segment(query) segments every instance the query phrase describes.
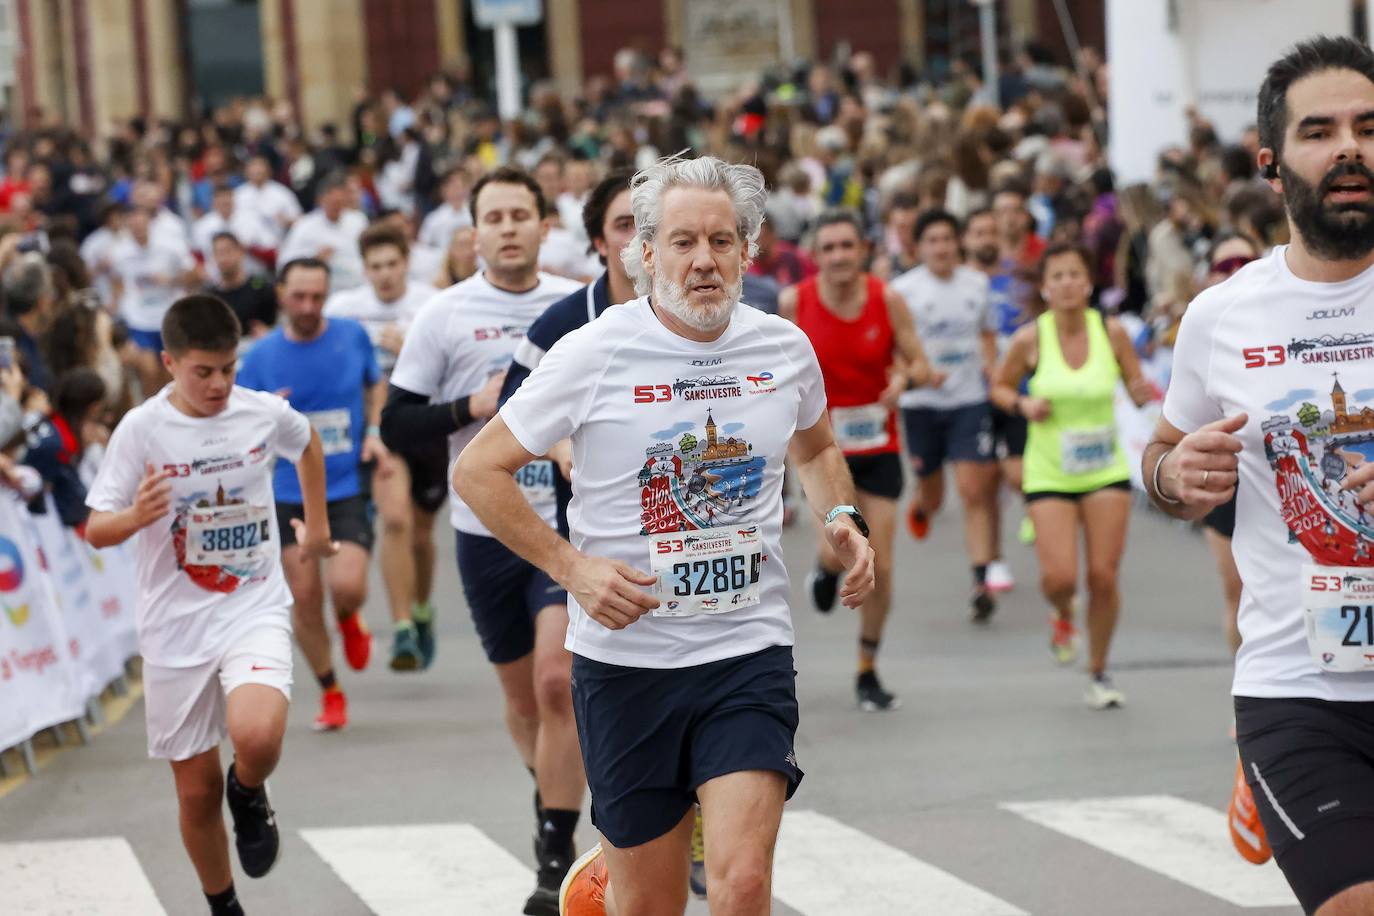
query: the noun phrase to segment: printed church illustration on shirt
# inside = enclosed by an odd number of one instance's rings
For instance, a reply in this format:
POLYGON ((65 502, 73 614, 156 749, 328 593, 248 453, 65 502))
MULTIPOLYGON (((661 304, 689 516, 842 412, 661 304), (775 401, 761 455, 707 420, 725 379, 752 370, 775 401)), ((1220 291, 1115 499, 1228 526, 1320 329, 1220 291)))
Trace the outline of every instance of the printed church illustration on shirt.
POLYGON ((722 525, 732 525, 746 520, 761 489, 766 460, 753 454, 753 444, 733 434, 742 429, 743 424, 727 424, 724 439, 712 411, 708 409, 702 436, 696 435, 696 423, 684 422, 652 434, 660 440, 646 449, 646 460, 637 477, 641 490, 641 534, 705 529, 722 525))

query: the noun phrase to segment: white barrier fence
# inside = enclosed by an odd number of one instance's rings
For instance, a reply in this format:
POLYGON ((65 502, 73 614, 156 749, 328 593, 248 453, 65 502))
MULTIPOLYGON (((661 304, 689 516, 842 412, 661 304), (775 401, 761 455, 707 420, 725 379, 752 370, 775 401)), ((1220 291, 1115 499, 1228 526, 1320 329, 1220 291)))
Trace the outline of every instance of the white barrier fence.
POLYGON ((127 661, 136 654, 135 607, 136 594, 131 548, 125 546, 96 550, 61 523, 49 497, 46 515, 32 515, 14 493, 0 491, 0 751, 17 746, 27 750, 29 738, 46 729, 74 720, 84 737, 83 717, 106 687, 122 679, 127 661))

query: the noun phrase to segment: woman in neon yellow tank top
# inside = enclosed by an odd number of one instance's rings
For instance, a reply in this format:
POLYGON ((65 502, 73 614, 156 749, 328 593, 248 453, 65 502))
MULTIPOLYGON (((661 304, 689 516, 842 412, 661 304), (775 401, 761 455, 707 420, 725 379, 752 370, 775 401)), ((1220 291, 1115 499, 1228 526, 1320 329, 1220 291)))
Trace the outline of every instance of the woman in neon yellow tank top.
POLYGON ((1077 633, 1074 622, 1080 524, 1087 555, 1089 682, 1085 700, 1096 709, 1121 705, 1124 699, 1106 674, 1107 657, 1119 610, 1118 573, 1131 506, 1129 471, 1117 439, 1113 402, 1118 381, 1124 381, 1136 405, 1143 405, 1152 395, 1128 335, 1114 319, 1105 319, 1088 304, 1092 286, 1087 253, 1075 246, 1060 243, 1047 248, 1040 262, 1039 281, 1045 312, 1015 333, 992 386, 991 399, 1004 410, 1021 414, 1030 421, 1024 460, 1023 492, 1035 529, 1042 591, 1053 608, 1051 650, 1060 664, 1072 663, 1077 653, 1077 633), (1018 393, 1028 378, 1028 394, 1018 393))

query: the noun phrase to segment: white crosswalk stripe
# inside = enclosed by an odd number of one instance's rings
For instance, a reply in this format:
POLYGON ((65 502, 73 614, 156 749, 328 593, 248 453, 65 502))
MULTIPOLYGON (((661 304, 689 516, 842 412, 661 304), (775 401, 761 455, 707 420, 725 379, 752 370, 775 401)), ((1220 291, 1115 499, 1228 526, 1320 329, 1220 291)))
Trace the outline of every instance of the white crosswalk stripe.
POLYGON ((522 902, 533 887, 533 871, 471 824, 436 824, 432 825, 384 826, 301 830, 301 836, 377 916, 452 916, 456 914, 485 914, 511 911, 512 901, 522 902))
POLYGON ((1024 911, 944 871, 834 819, 809 810, 785 813, 775 857, 773 895, 805 916, 843 913, 847 916, 890 916, 895 913, 921 912, 949 916, 1026 916, 1024 911))
POLYGON ((1259 868, 1243 860, 1231 846, 1224 813, 1201 804, 1170 796, 1158 795, 1017 803, 1004 803, 1002 807, 1031 821, 1101 849, 1241 908, 1295 906, 1297 901, 1279 869, 1272 863, 1259 868))
POLYGON ((127 840, 120 836, 76 840, 0 843, 0 912, 32 916, 167 916, 127 840))

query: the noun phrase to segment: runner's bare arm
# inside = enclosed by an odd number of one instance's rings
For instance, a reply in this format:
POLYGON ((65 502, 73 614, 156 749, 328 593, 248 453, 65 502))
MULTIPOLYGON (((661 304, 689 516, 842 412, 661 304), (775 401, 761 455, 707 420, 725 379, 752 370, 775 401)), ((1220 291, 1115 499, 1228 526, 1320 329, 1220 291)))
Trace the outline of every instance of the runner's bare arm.
POLYGON ((931 367, 905 301, 900 294, 888 287, 885 291, 885 302, 896 345, 905 362, 907 374, 914 386, 921 387, 930 383, 932 374, 931 367))
POLYGON ((1208 424, 1187 435, 1162 418, 1158 421, 1152 441, 1146 446, 1142 459, 1142 476, 1149 495, 1160 510, 1174 517, 1187 520, 1199 520, 1213 509, 1229 501, 1235 490, 1241 442, 1235 435, 1248 421, 1246 414, 1238 414, 1208 424))
POLYGON ((146 526, 165 516, 170 507, 171 485, 165 481, 174 473, 168 470, 157 471, 151 463, 145 463, 145 474, 137 490, 133 504, 118 512, 92 511, 87 521, 85 532, 86 539, 93 547, 101 548, 122 543, 146 526))
POLYGON ((1133 402, 1138 407, 1142 407, 1154 399, 1154 387, 1144 375, 1141 369, 1138 355, 1127 331, 1116 319, 1109 318, 1106 322, 1106 328, 1115 358, 1118 364, 1122 379, 1133 402))
MULTIPOLYGON (((823 412, 818 422, 808 429, 795 431, 789 447, 789 464, 796 473, 811 509, 822 522, 835 506, 854 505, 856 494, 851 475, 843 454, 834 439, 828 415, 823 412)), ((851 608, 859 608, 875 586, 874 552, 850 515, 842 514, 825 526, 825 534, 846 569, 844 584, 840 592, 842 603, 851 608)))
POLYGON ((797 291, 796 286, 788 286, 781 290, 778 297, 778 315, 795 324, 797 315, 797 291))
POLYGON ((1016 331, 1012 337, 1005 355, 992 373, 989 395, 990 399, 995 406, 1009 414, 1019 414, 1020 387, 1030 370, 1027 359, 1030 343, 1030 337, 1026 326, 1016 331))
POLYGON ((611 629, 622 629, 659 605, 659 601, 642 589, 655 583, 656 577, 621 562, 583 555, 540 518, 521 492, 513 474, 537 457, 522 447, 498 413, 463 450, 454 468, 452 482, 455 490, 496 538, 523 559, 543 570, 568 591, 594 620, 611 629))
POLYGON ((982 352, 985 377, 991 386, 998 361, 997 333, 992 330, 983 330, 980 334, 980 347, 982 352))
POLYGON ((379 465, 379 470, 385 472, 386 468, 381 467, 389 457, 389 453, 381 438, 380 429, 382 410, 387 396, 388 382, 383 378, 364 391, 364 412, 366 420, 367 430, 363 440, 361 458, 363 462, 376 461, 379 465))
POLYGON ((305 557, 330 557, 338 552, 339 544, 332 540, 326 505, 326 478, 323 449, 317 432, 312 428, 309 443, 295 464, 301 491, 304 511, 304 521, 297 519, 291 521, 297 540, 305 557))

